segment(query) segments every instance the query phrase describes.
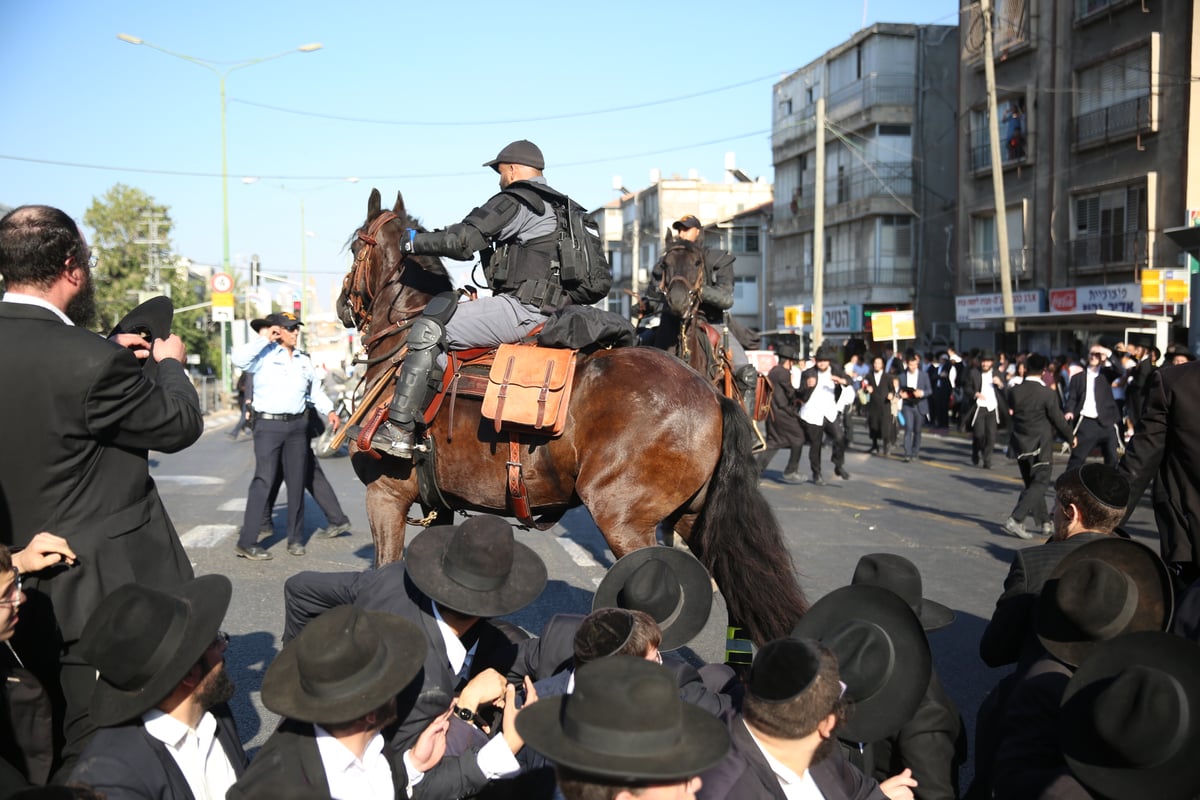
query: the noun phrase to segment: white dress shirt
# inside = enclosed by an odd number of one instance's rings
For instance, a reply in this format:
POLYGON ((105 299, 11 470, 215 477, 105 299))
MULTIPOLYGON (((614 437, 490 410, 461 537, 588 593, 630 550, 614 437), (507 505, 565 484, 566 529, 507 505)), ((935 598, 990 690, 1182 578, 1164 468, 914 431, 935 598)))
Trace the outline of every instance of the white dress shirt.
POLYGON ((183 722, 157 709, 153 709, 141 715, 146 733, 164 744, 181 771, 196 800, 222 800, 237 778, 235 771, 221 744, 216 738, 216 721, 211 713, 205 712, 195 730, 191 729, 183 722))
POLYGON ((70 318, 57 307, 45 300, 39 297, 6 291, 1 301, 6 302, 36 306, 43 308, 52 312, 67 325, 72 326, 74 325, 70 318))
POLYGON ((800 412, 801 419, 810 425, 821 425, 827 420, 836 419, 837 412, 836 393, 836 388, 830 368, 817 373, 817 384, 809 398, 802 406, 800 412))
POLYGON ((1095 393, 1095 385, 1096 379, 1100 372, 1099 367, 1095 368, 1088 367, 1085 371, 1085 395, 1083 404, 1080 413, 1081 417, 1098 418, 1098 410, 1095 393))
POLYGON ((752 730, 746 726, 747 731, 772 770, 780 785, 785 797, 789 800, 825 800, 825 797, 813 780, 809 771, 805 770, 804 775, 798 775, 791 769, 773 756, 754 735, 752 730))
POLYGON ((982 396, 978 404, 983 408, 989 411, 995 411, 997 408, 997 399, 993 382, 994 373, 991 369, 986 371, 981 371, 981 384, 980 393, 982 396))
POLYGON ((383 754, 385 742, 383 736, 377 732, 369 741, 360 760, 344 745, 318 724, 314 726, 317 748, 323 765, 331 797, 337 800, 370 800, 377 798, 388 800, 395 797, 391 765, 383 754))

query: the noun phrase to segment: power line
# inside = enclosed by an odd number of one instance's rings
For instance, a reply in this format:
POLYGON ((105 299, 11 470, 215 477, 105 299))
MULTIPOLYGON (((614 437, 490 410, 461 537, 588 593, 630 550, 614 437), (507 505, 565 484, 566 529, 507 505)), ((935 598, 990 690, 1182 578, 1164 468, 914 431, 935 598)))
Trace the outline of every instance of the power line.
POLYGON ((536 117, 478 121, 389 120, 348 116, 281 107, 237 98, 230 98, 229 102, 241 104, 304 117, 368 124, 407 127, 476 127, 553 121, 570 119, 636 110, 679 102, 743 87, 778 77, 782 72, 776 72, 723 86, 668 98, 608 108, 536 117))
MULTIPOLYGON (((92 164, 5 154, 0 154, 0 160, 6 160, 82 169, 199 178, 221 178, 221 173, 159 169, 92 164)), ((553 164, 552 168, 557 169, 591 165, 684 151, 769 134, 770 129, 749 132, 721 138, 661 149, 553 164)), ((475 176, 480 173, 476 169, 468 171, 436 173, 413 173, 397 175, 371 175, 359 176, 361 180, 399 180, 440 179, 475 176)), ((258 174, 258 178, 264 180, 283 180, 298 181, 309 180, 344 181, 345 175, 286 175, 258 174)))

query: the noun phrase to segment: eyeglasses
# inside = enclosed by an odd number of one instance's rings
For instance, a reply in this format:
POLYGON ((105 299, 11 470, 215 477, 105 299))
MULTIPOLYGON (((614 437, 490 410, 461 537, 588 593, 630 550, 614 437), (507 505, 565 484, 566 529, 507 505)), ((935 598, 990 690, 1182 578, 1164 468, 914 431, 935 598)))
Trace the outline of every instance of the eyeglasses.
POLYGON ((1103 358, 1104 354, 1096 352, 1091 352, 1090 354, 1089 352, 1089 357, 1094 358, 1103 358))
POLYGON ((13 582, 7 596, 0 600, 0 607, 8 607, 15 608, 19 606, 21 602, 22 592, 22 582, 19 570, 15 567, 12 568, 13 578, 13 582))

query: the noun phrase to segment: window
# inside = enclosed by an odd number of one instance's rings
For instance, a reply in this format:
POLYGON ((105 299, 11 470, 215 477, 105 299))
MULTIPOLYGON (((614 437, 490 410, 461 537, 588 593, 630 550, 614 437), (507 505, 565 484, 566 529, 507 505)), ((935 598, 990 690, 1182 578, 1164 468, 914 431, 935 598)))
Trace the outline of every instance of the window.
POLYGON ((792 99, 788 98, 779 102, 780 116, 784 117, 789 116, 793 113, 792 99))
MULTIPOLYGON (((972 217, 969 261, 973 278, 998 278, 1000 274, 1000 261, 995 218, 995 214, 983 214, 972 217)), ((1008 208, 1006 216, 1010 271, 1013 276, 1023 275, 1027 270, 1029 260, 1024 245, 1024 231, 1025 203, 1018 206, 1008 208)))
POLYGON ((735 276, 733 290, 733 304, 730 310, 732 314, 753 315, 758 314, 758 287, 757 276, 735 276))
POLYGON ((906 137, 911 135, 911 125, 878 125, 878 136, 901 136, 906 137))
POLYGON ((1072 242, 1072 263, 1076 268, 1099 267, 1109 264, 1125 264, 1144 263, 1148 225, 1146 195, 1146 186, 1140 184, 1112 189, 1101 192, 1076 196, 1073 203, 1074 219, 1072 242))
POLYGON ((1110 59, 1077 73, 1075 99, 1074 142, 1077 147, 1098 144, 1156 129, 1152 113, 1151 83, 1153 47, 1144 47, 1110 59))
MULTIPOLYGON (((999 137, 1003 165, 1024 163, 1028 157, 1027 144, 1026 101, 1024 97, 1013 97, 999 101, 1000 119, 999 137)), ((971 126, 970 143, 971 167, 974 172, 991 168, 990 132, 988 126, 989 115, 987 108, 971 111, 971 126)))
POLYGON ((735 254, 755 254, 760 252, 758 227, 736 227, 731 230, 731 251, 735 254))

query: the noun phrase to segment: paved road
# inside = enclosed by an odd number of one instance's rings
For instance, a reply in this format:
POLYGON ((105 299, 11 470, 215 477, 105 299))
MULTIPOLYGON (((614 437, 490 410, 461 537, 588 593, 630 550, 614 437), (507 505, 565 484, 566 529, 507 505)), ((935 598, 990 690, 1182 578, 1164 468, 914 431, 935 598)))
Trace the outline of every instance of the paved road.
MULTIPOLYGON (((916 562, 925 579, 926 595, 957 610, 955 624, 931 636, 936 664, 948 690, 962 710, 972 735, 978 701, 1003 673, 987 669, 977 658, 978 640, 998 596, 1015 547, 1035 546, 1007 535, 999 527, 1015 503, 1021 484, 1015 465, 997 452, 990 472, 970 465, 968 441, 958 435, 928 435, 922 461, 912 464, 865 454, 861 438, 846 456, 851 481, 834 479, 828 463, 824 472, 834 483, 825 487, 785 485, 777 481, 786 454, 777 454, 761 488, 778 516, 810 601, 848 582, 859 556, 871 552, 897 552, 916 562)), ((283 546, 284 506, 275 508, 276 537, 267 542, 276 559, 265 563, 236 559, 233 548, 253 467, 252 444, 244 436, 236 443, 227 437, 233 415, 216 415, 197 444, 180 454, 159 456, 152 473, 199 574, 221 572, 234 579, 234 596, 225 627, 235 637, 227 656, 232 677, 251 699, 235 709, 243 735, 251 747, 259 746, 276 723, 273 715, 261 708, 258 695, 262 672, 277 652, 282 624, 282 583, 299 570, 360 570, 370 565, 373 549, 365 523, 364 492, 345 457, 321 461, 355 527, 352 536, 310 542, 307 557, 290 557, 283 546)), ((518 538, 535 549, 547 563, 551 580, 543 597, 512 619, 535 633, 552 613, 589 611, 592 590, 613 559, 585 510, 576 510, 548 532, 518 532, 518 538)), ((725 610, 718 599, 707 628, 692 644, 692 655, 712 662, 723 659, 725 610)), ((1156 547, 1152 513, 1147 503, 1131 519, 1133 534, 1156 547)), ((326 523, 311 498, 305 507, 307 532, 326 523)))

